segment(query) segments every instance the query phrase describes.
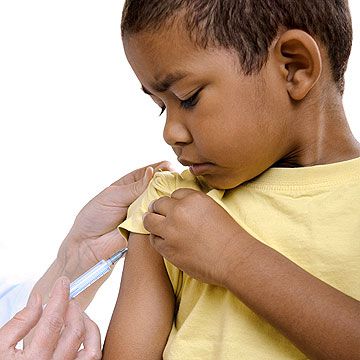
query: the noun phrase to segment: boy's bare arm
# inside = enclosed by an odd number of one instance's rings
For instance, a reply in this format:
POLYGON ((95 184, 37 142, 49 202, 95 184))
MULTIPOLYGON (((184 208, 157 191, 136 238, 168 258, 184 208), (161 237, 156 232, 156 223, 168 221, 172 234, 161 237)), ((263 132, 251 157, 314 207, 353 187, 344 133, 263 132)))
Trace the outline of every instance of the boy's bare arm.
POLYGON ((172 287, 165 268, 163 259, 152 247, 148 239, 148 235, 131 234, 129 240, 129 251, 126 257, 119 294, 109 327, 104 346, 103 359, 107 360, 111 359, 132 360, 142 359, 153 360, 160 360, 173 322, 175 301, 172 287))

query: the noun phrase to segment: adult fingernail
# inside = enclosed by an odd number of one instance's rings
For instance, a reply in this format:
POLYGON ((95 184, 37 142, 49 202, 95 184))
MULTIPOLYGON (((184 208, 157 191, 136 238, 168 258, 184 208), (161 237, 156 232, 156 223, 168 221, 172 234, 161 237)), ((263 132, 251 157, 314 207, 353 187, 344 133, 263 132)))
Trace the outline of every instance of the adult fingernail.
POLYGON ((64 291, 62 290, 69 287, 69 279, 66 277, 61 277, 57 279, 51 290, 49 294, 49 298, 51 298, 56 291, 60 292, 64 291))
POLYGON ((28 307, 35 308, 38 304, 39 300, 39 296, 36 292, 32 293, 28 300, 27 305, 28 307))
POLYGON ((168 161, 166 161, 162 163, 158 166, 163 169, 161 170, 163 171, 176 171, 176 170, 172 163, 168 161))
POLYGON ((70 303, 80 312, 82 312, 82 309, 79 303, 79 302, 74 299, 72 299, 70 303))
POLYGON ((66 277, 62 277, 62 284, 64 287, 68 287, 70 286, 70 282, 68 278, 66 277))
POLYGON ((149 172, 153 173, 151 172, 155 170, 151 167, 147 167, 145 171, 144 178, 148 177, 147 176, 147 174, 151 173, 149 172))

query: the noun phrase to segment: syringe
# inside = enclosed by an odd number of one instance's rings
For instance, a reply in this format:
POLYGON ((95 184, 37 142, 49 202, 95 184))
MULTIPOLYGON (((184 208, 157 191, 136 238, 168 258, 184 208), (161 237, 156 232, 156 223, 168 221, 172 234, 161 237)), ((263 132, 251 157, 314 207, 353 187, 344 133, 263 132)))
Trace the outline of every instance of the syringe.
POLYGON ((120 260, 126 253, 128 251, 128 247, 116 252, 116 253, 107 260, 102 260, 95 265, 75 280, 70 284, 70 299, 74 298, 103 276, 111 270, 111 266, 116 264, 116 262, 120 260))

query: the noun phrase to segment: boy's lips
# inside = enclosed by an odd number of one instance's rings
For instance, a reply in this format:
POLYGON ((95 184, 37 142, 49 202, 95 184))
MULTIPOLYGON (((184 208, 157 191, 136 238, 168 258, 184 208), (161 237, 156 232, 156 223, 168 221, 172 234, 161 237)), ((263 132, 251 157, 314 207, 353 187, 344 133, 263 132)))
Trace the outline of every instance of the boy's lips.
POLYGON ((178 161, 184 166, 189 166, 189 168, 193 175, 198 176, 203 174, 209 171, 214 165, 213 163, 197 163, 189 161, 184 159, 178 158, 178 161))

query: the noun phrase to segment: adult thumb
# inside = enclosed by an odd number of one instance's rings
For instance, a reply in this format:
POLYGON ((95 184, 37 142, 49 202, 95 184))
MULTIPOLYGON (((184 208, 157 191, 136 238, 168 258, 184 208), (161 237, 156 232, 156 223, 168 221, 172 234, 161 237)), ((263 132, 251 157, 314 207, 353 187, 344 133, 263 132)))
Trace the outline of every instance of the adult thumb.
POLYGON ((31 330, 38 322, 40 318, 42 313, 42 309, 41 298, 38 294, 34 293, 30 296, 27 306, 19 312, 8 322, 0 329, 1 346, 0 347, 2 350, 14 348, 18 342, 22 340, 31 330))
POLYGON ((109 205, 114 205, 123 207, 127 207, 135 201, 146 189, 149 183, 152 178, 154 173, 154 169, 152 167, 148 167, 145 171, 144 176, 139 180, 126 185, 111 185, 101 193, 102 203, 109 205))
POLYGON ((133 198, 132 202, 134 201, 145 191, 149 184, 153 176, 155 171, 153 167, 147 167, 145 171, 144 175, 141 179, 136 182, 135 181, 132 185, 132 192, 131 192, 134 198, 133 198))

